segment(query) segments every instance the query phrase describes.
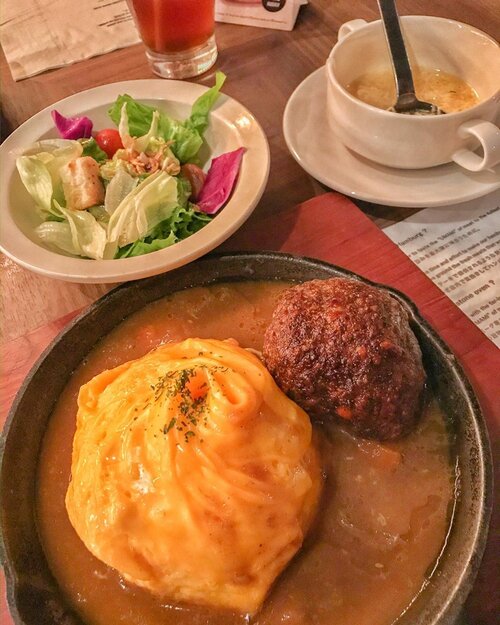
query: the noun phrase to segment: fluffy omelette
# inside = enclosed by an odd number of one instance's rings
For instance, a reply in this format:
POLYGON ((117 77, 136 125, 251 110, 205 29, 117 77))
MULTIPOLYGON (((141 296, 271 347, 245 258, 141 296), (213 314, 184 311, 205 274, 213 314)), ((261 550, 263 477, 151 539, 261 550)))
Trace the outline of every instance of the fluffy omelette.
POLYGON ((143 357, 97 375, 79 390, 77 428, 73 444, 72 477, 66 496, 66 506, 71 523, 87 548, 99 559, 120 572, 125 579, 166 598, 253 613, 259 609, 273 581, 299 549, 315 513, 321 488, 321 473, 308 416, 278 388, 266 368, 256 356, 231 341, 189 339, 179 343, 163 345, 143 357))

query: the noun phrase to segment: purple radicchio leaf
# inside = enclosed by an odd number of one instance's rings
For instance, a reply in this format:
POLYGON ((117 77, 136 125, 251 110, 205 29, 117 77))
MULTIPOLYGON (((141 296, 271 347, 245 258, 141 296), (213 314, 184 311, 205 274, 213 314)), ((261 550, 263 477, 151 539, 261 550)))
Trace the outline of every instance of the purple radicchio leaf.
POLYGON ((61 138, 74 140, 82 138, 89 138, 91 135, 93 124, 91 120, 86 116, 76 117, 65 117, 56 110, 52 110, 51 114, 55 125, 61 138))
POLYGON ((245 148, 239 148, 213 159, 203 187, 198 197, 197 204, 199 210, 208 214, 215 214, 225 203, 229 197, 234 187, 237 177, 245 148))

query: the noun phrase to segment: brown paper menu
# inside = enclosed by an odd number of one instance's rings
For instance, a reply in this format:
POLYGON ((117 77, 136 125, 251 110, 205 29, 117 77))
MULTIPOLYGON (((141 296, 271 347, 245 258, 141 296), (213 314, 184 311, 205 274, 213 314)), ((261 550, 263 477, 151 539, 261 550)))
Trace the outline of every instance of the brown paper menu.
POLYGON ((10 67, 13 78, 17 81, 52 68, 60 67, 139 42, 140 40, 125 0, 90 0, 86 2, 79 0, 3 0, 0 9, 0 41, 10 67))

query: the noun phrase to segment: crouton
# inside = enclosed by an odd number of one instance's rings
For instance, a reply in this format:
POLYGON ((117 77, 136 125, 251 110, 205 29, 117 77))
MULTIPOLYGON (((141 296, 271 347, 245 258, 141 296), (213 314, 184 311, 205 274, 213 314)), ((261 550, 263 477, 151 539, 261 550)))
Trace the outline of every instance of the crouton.
POLYGON ((99 175, 99 164, 90 156, 76 158, 61 168, 60 172, 67 208, 75 210, 84 210, 90 207, 104 203, 104 187, 99 175))

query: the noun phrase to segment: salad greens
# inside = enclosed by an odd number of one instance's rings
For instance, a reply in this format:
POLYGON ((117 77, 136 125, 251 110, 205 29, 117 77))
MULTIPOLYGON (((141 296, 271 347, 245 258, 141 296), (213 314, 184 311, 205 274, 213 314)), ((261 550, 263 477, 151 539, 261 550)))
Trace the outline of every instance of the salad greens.
MULTIPOLYGON (((72 137, 39 141, 17 159, 17 168, 22 181, 34 202, 37 212, 44 221, 35 230, 41 240, 67 253, 94 259, 126 258, 141 255, 166 248, 192 235, 210 222, 218 208, 209 198, 202 207, 195 203, 206 175, 196 164, 211 110, 218 98, 225 79, 225 75, 218 71, 214 86, 197 99, 188 118, 183 121, 175 120, 162 111, 136 101, 128 95, 120 95, 109 110, 109 116, 118 128, 99 131, 94 137, 88 135, 92 122, 87 118, 66 118, 54 110, 53 117, 62 136, 72 137)), ((209 195, 227 199, 234 183, 243 149, 239 148, 222 160, 214 159, 217 170, 210 178, 209 195)))
POLYGON ((38 227, 37 231, 41 239, 48 243, 52 243, 67 252, 95 259, 103 258, 106 245, 106 230, 91 213, 84 210, 80 211, 74 211, 65 208, 56 203, 57 207, 66 220, 62 222, 47 221, 38 227))
POLYGON ((154 113, 158 113, 156 137, 173 142, 171 148, 173 153, 181 163, 189 162, 196 158, 203 141, 203 134, 208 124, 209 111, 213 106, 225 81, 225 74, 217 72, 215 85, 196 100, 193 105, 191 115, 183 122, 172 119, 166 114, 156 110, 150 106, 137 102, 128 95, 120 95, 109 111, 110 117, 115 124, 119 126, 124 108, 127 116, 128 130, 132 137, 141 137, 147 134, 154 122, 154 113))
POLYGON ((143 238, 162 221, 169 217, 177 205, 177 181, 175 177, 171 176, 164 171, 158 171, 141 181, 120 203, 111 215, 108 226, 108 238, 110 242, 116 243, 119 248, 143 238))
POLYGON ((208 126, 209 114, 210 111, 218 97, 220 91, 226 79, 225 75, 220 72, 216 72, 216 84, 198 99, 193 105, 190 117, 184 122, 185 126, 195 131, 201 136, 202 136, 208 126))
POLYGON ((107 155, 99 146, 94 138, 92 137, 86 139, 80 139, 80 143, 83 149, 82 156, 89 156, 93 158, 100 164, 105 163, 108 159, 107 155))
POLYGON ((18 157, 16 165, 22 181, 34 200, 41 216, 46 219, 51 213, 60 217, 60 212, 53 205, 54 200, 60 203, 64 203, 64 196, 61 178, 59 174, 60 169, 82 154, 82 147, 79 142, 60 139, 53 139, 40 141, 27 150, 23 156, 18 157))
POLYGON ((176 206, 169 218, 161 222, 152 230, 148 236, 129 245, 119 249, 117 256, 121 258, 126 257, 136 256, 166 248, 198 231, 212 219, 209 216, 194 209, 192 205, 187 207, 176 206))

